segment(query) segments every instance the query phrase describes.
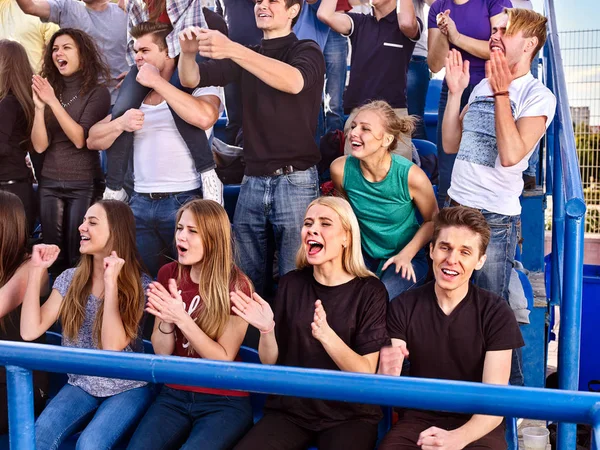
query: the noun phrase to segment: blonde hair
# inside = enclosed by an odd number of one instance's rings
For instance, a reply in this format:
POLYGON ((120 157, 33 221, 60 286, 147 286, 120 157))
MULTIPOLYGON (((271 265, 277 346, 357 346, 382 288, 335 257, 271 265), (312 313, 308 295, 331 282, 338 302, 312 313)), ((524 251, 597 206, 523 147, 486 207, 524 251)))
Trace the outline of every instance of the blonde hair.
MULTIPOLYGON (((326 196, 315 199, 308 205, 307 212, 313 205, 320 205, 328 207, 338 215, 343 229, 348 233, 348 242, 342 253, 342 266, 344 270, 354 276, 363 278, 375 275, 366 267, 362 253, 361 245, 360 232, 358 221, 348 201, 342 198, 326 196)), ((299 270, 310 266, 307 260, 305 249, 303 244, 301 244, 296 256, 296 265, 299 270)))
MULTIPOLYGON (((225 209, 215 201, 198 199, 187 203, 178 210, 177 217, 178 224, 184 211, 189 211, 193 216, 197 226, 203 249, 203 257, 199 263, 199 293, 203 306, 197 310, 195 322, 200 329, 212 339, 217 340, 223 333, 231 316, 230 294, 230 285, 235 289, 242 289, 246 287, 251 291, 253 287, 251 281, 235 266, 234 259, 231 226, 225 209)), ((183 275, 184 266, 179 265, 178 283, 183 275)), ((194 353, 191 345, 189 353, 194 353)))
MULTIPOLYGON (((114 200, 103 200, 98 203, 106 212, 110 235, 108 247, 125 261, 117 280, 119 310, 125 332, 128 339, 133 340, 138 336, 139 328, 145 302, 145 294, 142 287, 141 278, 144 271, 136 245, 135 232, 135 222, 132 211, 126 203, 114 200)), ((63 334, 71 340, 75 340, 85 319, 87 301, 92 289, 93 255, 82 255, 70 285, 59 309, 59 317, 62 324, 63 334)), ((99 349, 102 349, 101 335, 103 316, 104 299, 102 298, 94 321, 93 336, 99 349)))
POLYGON ((508 15, 508 21, 506 29, 506 36, 511 36, 515 35, 521 31, 524 38, 529 38, 536 37, 538 41, 537 45, 531 56, 532 60, 539 52, 543 46, 547 38, 547 18, 535 11, 521 8, 505 8, 504 13, 508 15))
POLYGON ((359 113, 366 111, 372 111, 379 115, 382 121, 382 125, 385 132, 393 136, 393 140, 387 150, 394 151, 397 147, 399 139, 406 145, 411 145, 410 138, 415 128, 416 120, 415 116, 405 116, 401 117, 397 115, 392 107, 387 102, 380 100, 376 101, 372 101, 364 105, 353 110, 345 124, 344 133, 347 140, 350 130, 351 124, 359 113), (404 142, 406 136, 408 136, 409 142, 404 142))

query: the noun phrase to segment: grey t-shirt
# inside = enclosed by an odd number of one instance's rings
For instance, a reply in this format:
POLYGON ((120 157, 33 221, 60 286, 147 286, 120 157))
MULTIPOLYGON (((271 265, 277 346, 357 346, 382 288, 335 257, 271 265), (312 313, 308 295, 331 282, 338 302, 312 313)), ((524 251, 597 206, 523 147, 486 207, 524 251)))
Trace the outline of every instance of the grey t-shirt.
MULTIPOLYGON (((89 394, 96 397, 107 397, 115 395, 134 388, 145 386, 146 382, 73 374, 68 374, 68 383, 82 389, 89 394)), ((94 342, 93 333, 94 321, 101 301, 102 300, 90 294, 87 301, 84 322, 79 332, 76 340, 71 340, 64 336, 62 337, 62 346, 89 349, 98 349, 98 345, 94 342)), ((53 286, 61 295, 64 298, 72 281, 76 268, 65 270, 55 281, 53 286)), ((139 336, 136 340, 131 342, 123 351, 128 352, 143 352, 143 342, 139 336)), ((142 275, 142 285, 145 292, 152 280, 146 275, 142 275)), ((138 335, 141 336, 141 327, 138 335)), ((141 309, 145 305, 140 305, 141 309)))
POLYGON ((62 28, 70 27, 82 30, 91 36, 100 50, 111 71, 112 80, 109 88, 111 92, 111 104, 115 103, 117 92, 114 88, 118 82, 114 79, 120 74, 129 69, 126 59, 127 37, 127 17, 125 12, 114 3, 108 3, 107 8, 102 11, 95 11, 87 6, 82 2, 75 0, 47 0, 50 6, 50 14, 47 21, 56 23, 62 28))

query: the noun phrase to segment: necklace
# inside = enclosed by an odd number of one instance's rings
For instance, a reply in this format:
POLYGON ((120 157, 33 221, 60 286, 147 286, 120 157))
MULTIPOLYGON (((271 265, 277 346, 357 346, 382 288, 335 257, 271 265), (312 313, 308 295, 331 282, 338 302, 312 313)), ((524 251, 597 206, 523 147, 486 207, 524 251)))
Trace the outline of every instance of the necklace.
POLYGON ((78 94, 77 94, 71 99, 68 102, 64 103, 63 101, 62 94, 59 94, 59 100, 62 106, 62 107, 66 109, 69 106, 78 98, 78 94))

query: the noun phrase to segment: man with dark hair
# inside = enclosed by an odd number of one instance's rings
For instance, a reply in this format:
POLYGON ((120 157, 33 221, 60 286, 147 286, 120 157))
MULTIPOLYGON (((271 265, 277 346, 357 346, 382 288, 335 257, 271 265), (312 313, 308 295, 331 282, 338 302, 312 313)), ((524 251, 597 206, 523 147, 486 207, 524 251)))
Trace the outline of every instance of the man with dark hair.
MULTIPOLYGON (((469 282, 474 270, 480 270, 486 262, 486 250, 490 235, 490 229, 483 215, 477 210, 460 206, 442 209, 434 220, 434 232, 430 248, 435 280, 419 288, 405 292, 393 300, 388 307, 387 325, 393 346, 381 349, 379 374, 399 376, 405 358, 410 358, 410 376, 507 385, 510 375, 512 350, 524 345, 517 322, 508 304, 500 297, 469 282)), ((379 447, 383 450, 435 447, 457 449, 475 447, 495 450, 506 449, 502 417, 408 410, 385 437, 379 447)))
POLYGON ((272 227, 279 256, 278 260, 280 277, 295 268, 295 255, 300 243, 300 234, 304 213, 309 203, 319 195, 316 164, 320 159, 320 152, 314 140, 324 80, 325 66, 323 55, 316 42, 299 40, 291 30, 303 5, 300 0, 257 0, 254 9, 257 26, 263 31, 264 39, 259 47, 246 47, 232 41, 217 31, 192 28, 186 30, 180 35, 182 51, 179 62, 179 73, 182 85, 188 87, 214 85, 223 86, 240 79, 242 88, 245 173, 234 217, 234 228, 239 259, 241 269, 251 278, 258 293, 264 293, 267 265, 267 243, 268 227, 272 227), (195 58, 197 52, 214 60, 197 64, 195 58))
POLYGON ((212 155, 207 144, 214 124, 223 110, 222 89, 214 87, 197 88, 188 94, 174 86, 169 82, 176 68, 176 59, 169 58, 167 44, 165 39, 172 29, 168 24, 145 22, 133 28, 131 32, 135 39, 137 83, 149 92, 139 109, 130 109, 123 115, 114 119, 110 115, 90 129, 88 143, 90 149, 106 149, 124 132, 133 133, 133 150, 132 161, 134 184, 134 193, 130 202, 136 221, 136 232, 137 244, 143 260, 153 277, 157 274, 163 255, 174 256, 173 241, 176 211, 187 201, 201 194, 204 188, 200 173, 205 166, 213 164, 212 155))

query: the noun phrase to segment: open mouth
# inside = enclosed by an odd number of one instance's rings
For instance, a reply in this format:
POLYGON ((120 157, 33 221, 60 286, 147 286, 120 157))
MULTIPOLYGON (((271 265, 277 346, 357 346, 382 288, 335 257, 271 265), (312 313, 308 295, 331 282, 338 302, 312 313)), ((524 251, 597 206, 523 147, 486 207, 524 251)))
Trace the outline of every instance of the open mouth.
POLYGON ((313 240, 309 240, 307 243, 308 247, 308 255, 312 256, 318 254, 323 248, 323 244, 313 240))
POLYGON ((80 238, 80 242, 82 243, 86 242, 90 240, 90 237, 88 236, 81 235, 80 238))
POLYGON ((353 149, 357 149, 361 147, 362 147, 362 142, 358 140, 351 140, 351 146, 353 149))
POLYGON ((187 248, 181 245, 177 245, 177 249, 180 255, 185 255, 188 250, 187 248))
POLYGON ((267 18, 271 17, 271 16, 265 13, 259 13, 258 16, 258 18, 267 18))
POLYGON ((448 277, 455 277, 459 275, 460 274, 456 271, 449 269, 444 268, 440 270, 442 271, 442 273, 448 277))
POLYGON ((62 69, 66 67, 68 63, 63 59, 57 59, 56 61, 59 69, 62 69))
POLYGON ((490 48, 490 51, 494 52, 497 51, 504 52, 504 49, 501 47, 496 45, 492 45, 490 48))

